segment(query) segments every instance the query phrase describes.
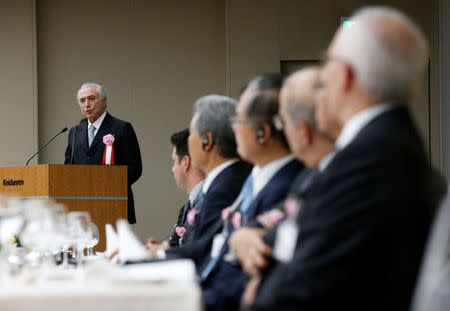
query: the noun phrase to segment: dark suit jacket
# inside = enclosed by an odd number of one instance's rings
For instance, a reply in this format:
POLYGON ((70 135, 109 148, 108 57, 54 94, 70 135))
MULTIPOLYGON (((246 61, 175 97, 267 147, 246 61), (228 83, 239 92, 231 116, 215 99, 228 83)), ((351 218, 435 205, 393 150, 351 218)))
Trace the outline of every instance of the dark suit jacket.
MULTIPOLYGON (((303 186, 305 179, 309 178, 313 172, 315 175, 315 170, 305 167, 297 176, 292 183, 290 188, 288 197, 291 197, 297 199, 299 198, 300 194, 299 192, 303 192, 304 191, 301 186, 303 186)), ((276 233, 278 226, 286 217, 283 217, 274 227, 274 228, 265 233, 263 237, 264 242, 268 245, 273 248, 275 243, 276 233)), ((255 218, 246 224, 247 227, 256 228, 264 228, 255 218)), ((308 186, 309 188, 309 183, 308 186)))
POLYGON ((437 178, 429 167, 420 138, 407 110, 401 106, 377 117, 364 127, 347 147, 338 152, 327 168, 318 176, 305 197, 298 219, 300 229, 293 260, 287 264, 280 264, 266 278, 250 310, 328 310, 333 309, 356 310, 408 310, 409 305, 433 209, 445 187, 444 183, 433 183, 437 178), (439 185, 436 190, 430 187, 435 184, 439 185))
POLYGON ((142 164, 140 151, 137 137, 131 124, 116 118, 107 113, 101 125, 96 134, 90 147, 88 147, 88 133, 87 129, 88 123, 85 118, 80 124, 70 129, 68 140, 68 145, 65 154, 65 164, 80 164, 101 165, 105 146, 103 142, 103 136, 114 133, 115 139, 113 146, 114 150, 114 159, 115 165, 128 165, 128 220, 131 224, 136 222, 133 194, 131 189, 131 185, 138 180, 142 173, 142 164))
POLYGON ((194 259, 197 265, 201 264, 203 259, 206 258, 207 252, 212 241, 210 237, 214 235, 217 231, 221 229, 222 224, 221 217, 221 211, 232 204, 237 197, 247 177, 251 171, 252 166, 246 162, 238 161, 228 167, 218 174, 210 186, 199 208, 199 212, 195 220, 192 242, 187 244, 182 247, 171 249, 166 253, 169 258, 181 257, 194 259))
MULTIPOLYGON (((202 283, 204 300, 207 310, 232 310, 238 307, 242 293, 248 280, 239 264, 233 265, 223 260, 224 255, 228 252, 228 244, 225 243, 211 272, 208 276, 202 283)), ((255 220, 256 216, 272 209, 286 197, 293 181, 300 172, 304 168, 303 164, 296 160, 292 160, 282 167, 269 181, 259 193, 245 213, 247 221, 255 220)), ((228 238, 234 230, 233 226, 229 226, 228 238)), ((207 262, 210 260, 209 255, 207 262)))
MULTIPOLYGON (((185 227, 185 233, 184 233, 181 245, 185 245, 186 243, 190 243, 192 240, 192 232, 194 228, 189 225, 187 221, 187 215, 191 209, 198 209, 199 195, 197 195, 194 200, 192 205, 187 206, 187 200, 179 212, 178 219, 176 225, 180 227, 185 227)), ((169 243, 171 247, 176 247, 180 246, 180 238, 174 229, 172 234, 169 239, 169 243)))

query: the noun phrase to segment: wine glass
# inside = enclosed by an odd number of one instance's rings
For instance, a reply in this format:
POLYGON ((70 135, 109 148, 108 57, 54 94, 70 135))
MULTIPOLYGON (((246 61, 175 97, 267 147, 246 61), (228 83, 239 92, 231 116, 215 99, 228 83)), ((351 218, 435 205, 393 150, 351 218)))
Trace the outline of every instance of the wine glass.
POLYGON ((92 236, 87 245, 88 247, 88 256, 94 256, 93 247, 97 245, 99 241, 99 234, 98 227, 92 222, 90 223, 92 236))
POLYGON ((88 212, 69 212, 67 218, 68 216, 68 223, 70 239, 72 244, 73 248, 77 250, 77 258, 81 261, 84 256, 84 249, 88 243, 91 238, 92 233, 91 232, 90 220, 90 216, 88 212))
POLYGON ((55 203, 50 206, 53 216, 53 234, 52 252, 54 256, 58 255, 60 256, 58 260, 61 259, 62 264, 62 268, 68 268, 68 250, 70 246, 70 238, 68 233, 67 212, 67 207, 63 204, 55 203))

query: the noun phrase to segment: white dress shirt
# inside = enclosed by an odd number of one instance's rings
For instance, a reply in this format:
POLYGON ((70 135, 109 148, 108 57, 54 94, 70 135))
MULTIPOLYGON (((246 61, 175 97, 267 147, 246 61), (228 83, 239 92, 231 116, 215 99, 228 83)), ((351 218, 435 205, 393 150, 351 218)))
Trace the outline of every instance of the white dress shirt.
POLYGON ((194 187, 191 191, 189 195, 189 200, 192 207, 193 207, 194 202, 197 197, 199 194, 203 185, 204 181, 205 180, 202 180, 195 186, 194 187))
POLYGON ((93 123, 90 122, 88 118, 88 126, 87 128, 89 134, 89 129, 91 125, 95 125, 94 138, 97 133, 105 117, 107 112, 106 113, 106 109, 103 114, 93 123))
POLYGON ((318 165, 318 171, 321 172, 325 170, 325 169, 332 160, 334 157, 336 153, 336 149, 334 149, 326 155, 321 159, 318 165))
POLYGON ((251 174, 253 181, 253 198, 255 198, 259 193, 267 184, 274 175, 283 167, 289 162, 294 159, 294 155, 290 154, 283 157, 273 161, 267 164, 263 167, 255 166, 254 167, 251 174))

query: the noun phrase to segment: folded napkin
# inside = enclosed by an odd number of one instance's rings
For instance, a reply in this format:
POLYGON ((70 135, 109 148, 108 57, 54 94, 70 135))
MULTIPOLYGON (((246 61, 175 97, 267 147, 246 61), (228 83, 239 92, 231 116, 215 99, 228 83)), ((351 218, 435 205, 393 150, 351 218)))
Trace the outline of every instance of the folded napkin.
POLYGON ((106 237, 106 249, 105 253, 108 258, 115 250, 119 249, 119 239, 114 229, 111 224, 107 224, 105 225, 106 237))
POLYGON ((143 244, 136 236, 131 230, 127 220, 121 219, 117 221, 117 229, 119 240, 119 260, 122 264, 127 261, 132 261, 148 259, 150 258, 150 255, 143 244))

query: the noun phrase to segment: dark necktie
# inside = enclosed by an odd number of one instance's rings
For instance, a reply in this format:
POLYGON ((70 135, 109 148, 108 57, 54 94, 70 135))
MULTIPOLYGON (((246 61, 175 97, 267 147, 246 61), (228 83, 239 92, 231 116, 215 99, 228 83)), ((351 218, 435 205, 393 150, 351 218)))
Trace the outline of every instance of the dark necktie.
POLYGON ((190 211, 192 207, 189 199, 184 203, 183 208, 183 212, 181 220, 179 225, 182 226, 184 226, 188 212, 190 211))

